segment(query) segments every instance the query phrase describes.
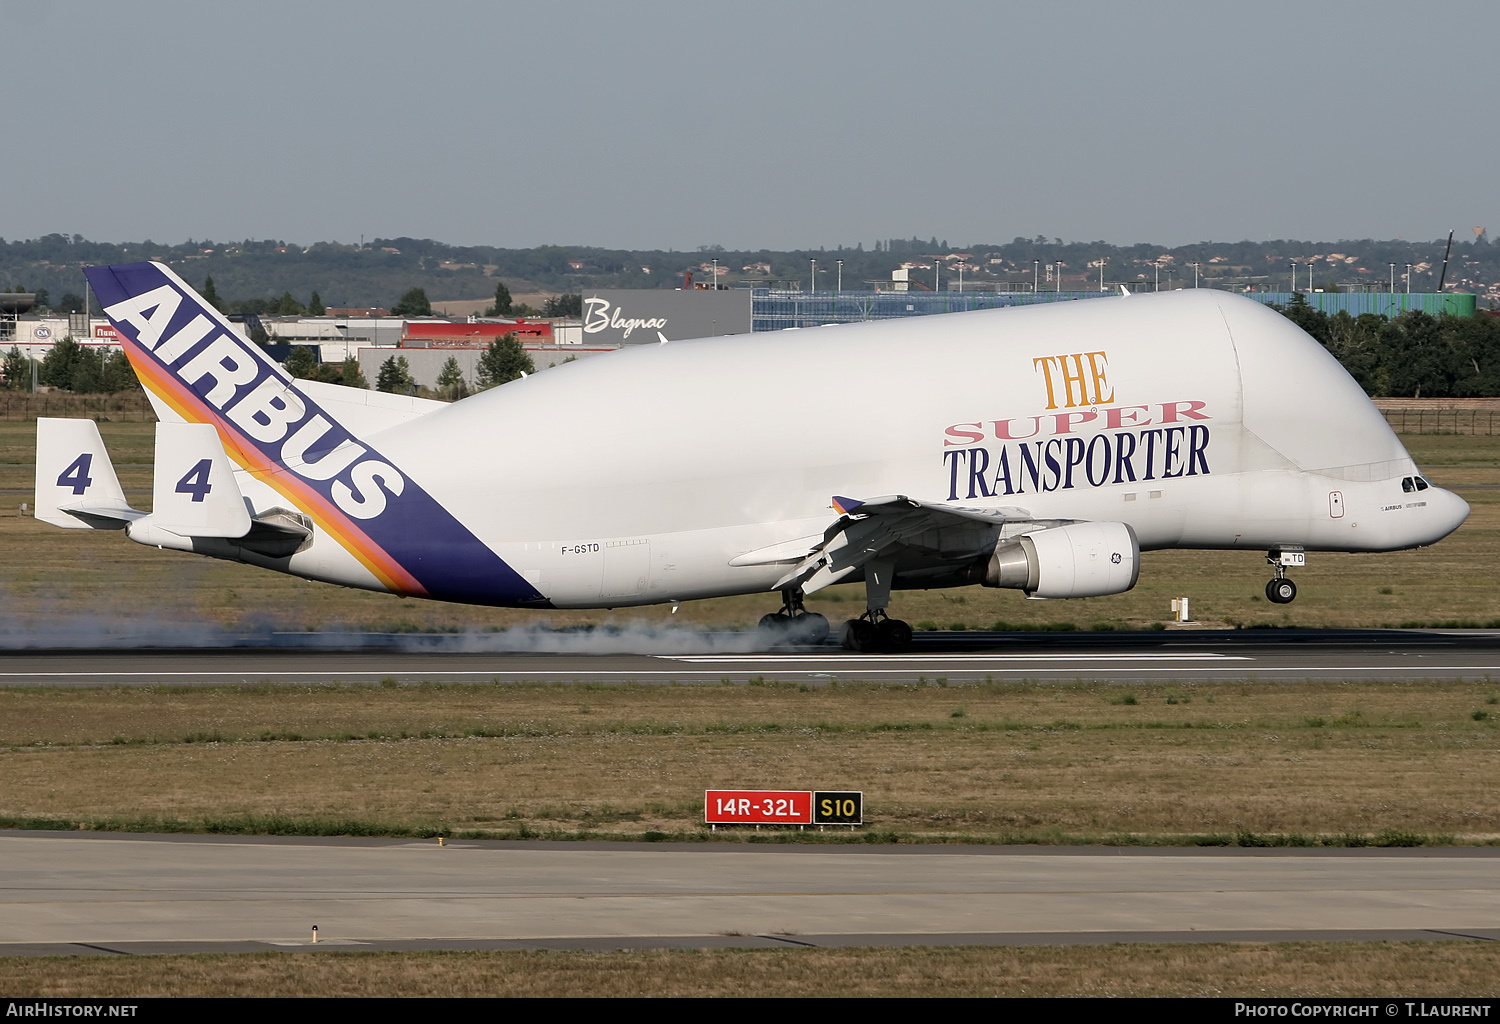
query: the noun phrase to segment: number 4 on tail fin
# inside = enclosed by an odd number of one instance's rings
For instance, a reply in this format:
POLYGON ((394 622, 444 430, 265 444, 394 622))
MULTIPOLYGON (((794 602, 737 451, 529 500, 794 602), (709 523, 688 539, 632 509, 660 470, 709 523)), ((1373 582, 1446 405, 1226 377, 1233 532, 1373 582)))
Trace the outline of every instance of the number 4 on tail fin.
POLYGON ((192 503, 202 503, 212 489, 209 479, 213 460, 206 458, 198 461, 178 482, 175 489, 176 493, 190 494, 192 503))
POLYGON ((67 467, 57 480, 57 486, 62 487, 71 487, 73 495, 78 496, 85 494, 88 487, 92 485, 93 481, 88 475, 93 457, 93 452, 84 452, 67 467))

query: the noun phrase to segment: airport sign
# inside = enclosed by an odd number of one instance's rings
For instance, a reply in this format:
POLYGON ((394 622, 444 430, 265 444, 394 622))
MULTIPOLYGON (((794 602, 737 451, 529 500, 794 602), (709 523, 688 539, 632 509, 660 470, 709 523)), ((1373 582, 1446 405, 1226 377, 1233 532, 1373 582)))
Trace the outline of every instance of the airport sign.
POLYGON ((809 791, 742 790, 707 790, 705 796, 705 824, 813 824, 813 794, 809 791))
POLYGON ((820 791, 813 794, 813 824, 857 825, 862 824, 862 791, 820 791))

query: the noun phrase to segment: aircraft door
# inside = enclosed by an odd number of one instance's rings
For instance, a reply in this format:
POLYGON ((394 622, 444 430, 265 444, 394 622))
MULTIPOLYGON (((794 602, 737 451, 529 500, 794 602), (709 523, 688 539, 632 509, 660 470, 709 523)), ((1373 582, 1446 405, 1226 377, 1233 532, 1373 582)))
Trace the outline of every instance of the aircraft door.
POLYGON ((647 592, 650 573, 650 540, 642 539, 623 539, 606 542, 603 549, 604 561, 600 598, 637 597, 647 592))
POLYGON ((1341 491, 1333 491, 1329 493, 1329 513, 1330 517, 1335 519, 1342 518, 1344 514, 1344 506, 1343 497, 1341 491))

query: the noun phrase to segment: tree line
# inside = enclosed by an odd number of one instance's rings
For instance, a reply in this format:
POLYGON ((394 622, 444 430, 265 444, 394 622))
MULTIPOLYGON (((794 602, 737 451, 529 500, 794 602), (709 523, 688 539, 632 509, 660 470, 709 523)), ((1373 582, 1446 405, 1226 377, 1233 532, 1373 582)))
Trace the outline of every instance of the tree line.
MULTIPOLYGON (((33 285, 35 290, 78 300, 83 288, 81 266, 161 259, 191 281, 211 274, 233 312, 265 314, 281 311, 288 296, 309 309, 298 289, 311 282, 332 306, 385 306, 405 288, 418 286, 445 299, 486 298, 499 279, 565 295, 591 288, 668 288, 681 286, 683 273, 712 258, 743 282, 786 282, 806 287, 816 259, 819 290, 835 286, 835 260, 842 260, 843 287, 857 290, 888 277, 900 261, 923 261, 955 250, 947 238, 886 239, 802 250, 730 250, 721 245, 701 245, 695 251, 619 250, 587 246, 540 246, 529 249, 451 245, 430 239, 378 238, 363 246, 321 241, 307 246, 272 240, 101 243, 54 233, 37 239, 0 241, 0 286, 33 285), (769 274, 741 273, 743 265, 768 264, 769 274)), ((1088 266, 1105 259, 1108 283, 1156 284, 1155 261, 1162 260, 1161 282, 1186 280, 1196 262, 1205 281, 1222 277, 1277 287, 1290 282, 1290 261, 1299 261, 1302 275, 1314 255, 1316 287, 1386 286, 1394 263, 1398 289, 1407 264, 1414 265, 1412 291, 1436 288, 1447 237, 1424 240, 1270 240, 1125 245, 1041 236, 962 243, 971 263, 1016 283, 1031 282, 1034 265, 1065 264, 1069 277, 1088 276, 1088 266)), ((1500 279, 1500 246, 1482 234, 1455 240, 1445 284, 1476 291, 1500 279)))
POLYGON ((1355 317, 1345 311, 1329 314, 1310 307, 1299 292, 1281 312, 1325 347, 1371 397, 1458 398, 1500 396, 1500 318, 1483 313, 1472 317, 1448 315, 1436 316, 1414 310, 1393 318, 1371 313, 1355 317))
POLYGON ((102 348, 82 345, 69 336, 57 341, 41 361, 32 360, 13 345, 0 363, 3 386, 10 390, 30 390, 34 377, 37 384, 80 394, 116 393, 135 389, 140 385, 124 352, 116 349, 106 355, 102 348))

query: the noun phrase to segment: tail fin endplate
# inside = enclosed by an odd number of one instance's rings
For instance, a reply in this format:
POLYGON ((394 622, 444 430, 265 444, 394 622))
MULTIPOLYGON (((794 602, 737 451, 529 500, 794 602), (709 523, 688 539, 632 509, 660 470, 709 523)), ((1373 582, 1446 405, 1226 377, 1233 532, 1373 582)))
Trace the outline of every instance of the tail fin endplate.
POLYGON ((37 422, 37 448, 35 478, 35 518, 61 528, 74 529, 122 529, 131 521, 144 515, 128 505, 94 420, 85 419, 39 418, 37 422))
POLYGON ((233 470, 214 427, 207 423, 157 423, 153 491, 153 525, 184 537, 239 538, 250 530, 251 518, 233 474, 233 470))

